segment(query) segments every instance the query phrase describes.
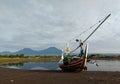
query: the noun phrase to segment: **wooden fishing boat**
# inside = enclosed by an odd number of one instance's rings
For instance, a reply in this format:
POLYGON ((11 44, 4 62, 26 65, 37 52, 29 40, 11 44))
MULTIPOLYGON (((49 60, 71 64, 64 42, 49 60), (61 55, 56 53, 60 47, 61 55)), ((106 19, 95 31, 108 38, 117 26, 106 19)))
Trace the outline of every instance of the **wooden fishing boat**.
POLYGON ((79 42, 79 46, 72 51, 71 52, 68 46, 66 48, 66 52, 65 56, 63 52, 61 58, 59 62, 59 67, 64 71, 74 71, 78 70, 82 71, 83 70, 87 70, 88 55, 88 44, 86 44, 85 48, 83 48, 83 44, 84 46, 86 41, 90 36, 92 36, 93 33, 101 26, 104 21, 105 23, 105 20, 112 14, 110 14, 106 16, 99 24, 93 31, 83 42, 80 40, 76 39, 77 42, 79 42), (70 55, 71 53, 72 52, 73 52, 78 49, 80 48, 80 52, 78 56, 74 56, 70 55))

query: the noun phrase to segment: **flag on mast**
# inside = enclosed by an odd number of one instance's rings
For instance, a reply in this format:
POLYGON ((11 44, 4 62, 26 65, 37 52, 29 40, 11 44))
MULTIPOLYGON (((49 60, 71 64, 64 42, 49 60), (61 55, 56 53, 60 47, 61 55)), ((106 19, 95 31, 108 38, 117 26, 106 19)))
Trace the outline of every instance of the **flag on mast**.
POLYGON ((65 50, 67 55, 68 53, 69 55, 70 51, 69 42, 68 44, 67 42, 65 50))

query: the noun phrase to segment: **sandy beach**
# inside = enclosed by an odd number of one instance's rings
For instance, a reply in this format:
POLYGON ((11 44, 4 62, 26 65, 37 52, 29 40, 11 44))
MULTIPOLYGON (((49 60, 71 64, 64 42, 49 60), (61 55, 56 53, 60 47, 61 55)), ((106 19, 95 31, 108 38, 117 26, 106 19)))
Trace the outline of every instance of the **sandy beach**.
POLYGON ((51 71, 34 70, 30 71, 31 70, 18 70, 14 69, 0 68, 0 84, 119 84, 120 82, 120 72, 107 72, 103 71, 105 72, 99 71, 101 72, 95 71, 90 71, 74 72, 64 72, 55 70, 51 71))

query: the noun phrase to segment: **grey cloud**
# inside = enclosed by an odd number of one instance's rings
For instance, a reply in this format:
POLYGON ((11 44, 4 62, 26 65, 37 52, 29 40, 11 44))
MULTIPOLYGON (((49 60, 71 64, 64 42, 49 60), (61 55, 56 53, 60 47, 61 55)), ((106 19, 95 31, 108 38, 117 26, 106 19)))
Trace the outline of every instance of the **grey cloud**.
MULTIPOLYGON (((1 47, 0 49, 3 50, 14 50, 26 47, 28 47, 36 49, 45 48, 49 46, 55 46, 59 48, 64 48, 64 45, 70 40, 91 26, 101 19, 106 15, 109 13, 112 13, 112 15, 101 27, 88 41, 90 45, 97 49, 94 50, 102 50, 101 51, 101 52, 108 48, 112 51, 111 44, 116 43, 115 44, 114 48, 118 49, 116 51, 120 50, 119 49, 119 45, 118 47, 120 41, 119 34, 120 19, 119 18, 120 14, 119 9, 120 11, 120 1, 118 0, 114 0, 114 4, 112 0, 101 0, 74 0, 76 1, 70 0, 26 0, 22 1, 18 0, 1 0, 0 3, 0 10, 1 8, 0 15, 0 35, 1 33, 0 39, 2 40, 0 43, 1 47), (113 38, 118 39, 111 43, 111 42, 112 37, 113 38), (98 46, 100 45, 105 45, 103 46, 98 46)), ((92 30, 90 31, 84 35, 78 38, 82 39, 86 38, 86 37, 92 30)), ((76 47, 76 44, 73 40, 73 45, 75 45, 70 48, 76 47)), ((92 53, 92 49, 90 46, 91 51, 92 53)), ((97 51, 93 50, 95 52, 99 52, 97 51)))

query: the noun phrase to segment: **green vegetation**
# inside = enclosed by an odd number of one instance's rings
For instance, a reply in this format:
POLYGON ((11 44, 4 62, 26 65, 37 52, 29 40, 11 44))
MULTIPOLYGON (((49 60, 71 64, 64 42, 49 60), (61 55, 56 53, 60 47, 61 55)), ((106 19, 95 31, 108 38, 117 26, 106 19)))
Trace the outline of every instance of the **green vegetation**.
POLYGON ((11 64, 16 63, 14 64, 18 63, 31 62, 50 62, 59 61, 60 57, 61 56, 26 56, 23 54, 19 54, 21 55, 15 54, 17 55, 0 55, 0 65, 6 64, 10 64, 13 63, 11 64))
POLYGON ((89 55, 90 58, 95 59, 120 59, 120 55, 111 55, 99 54, 93 54, 89 55))

